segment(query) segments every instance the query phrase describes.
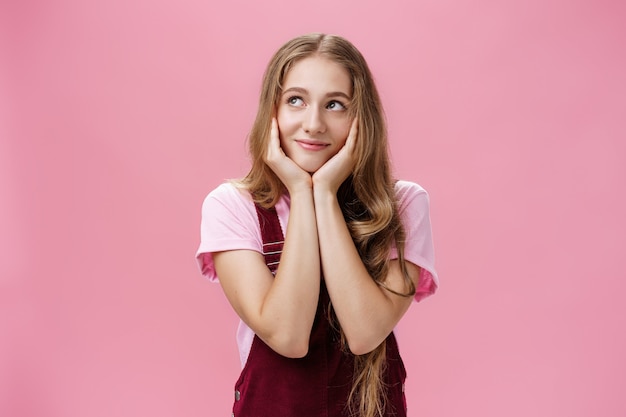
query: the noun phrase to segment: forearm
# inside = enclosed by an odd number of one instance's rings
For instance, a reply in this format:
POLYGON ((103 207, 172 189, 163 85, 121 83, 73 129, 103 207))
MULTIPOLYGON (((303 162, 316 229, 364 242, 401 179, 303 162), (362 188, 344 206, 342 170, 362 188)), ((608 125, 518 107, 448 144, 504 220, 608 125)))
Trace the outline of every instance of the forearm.
POLYGON ((380 344, 393 329, 410 304, 406 299, 390 293, 375 283, 365 267, 353 242, 334 193, 321 190, 315 190, 314 198, 320 247, 320 252, 322 269, 333 307, 352 351, 357 354, 367 353, 380 344))
POLYGON ((306 352, 318 302, 320 279, 320 264, 318 239, 312 192, 310 188, 291 193, 290 216, 280 262, 273 283, 264 300, 259 314, 266 327, 264 336, 267 343, 278 351, 289 352, 288 356, 303 356, 306 352))

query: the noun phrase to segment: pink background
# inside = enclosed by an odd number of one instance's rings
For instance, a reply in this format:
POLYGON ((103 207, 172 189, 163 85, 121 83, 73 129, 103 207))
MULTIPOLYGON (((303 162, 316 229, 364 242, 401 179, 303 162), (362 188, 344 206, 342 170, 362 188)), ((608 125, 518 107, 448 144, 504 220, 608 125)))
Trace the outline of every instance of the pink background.
POLYGON ((0 307, 0 415, 9 417, 230 416, 233 384, 239 371, 234 335, 237 320, 218 287, 202 280, 193 257, 199 238, 200 205, 206 193, 225 179, 242 175, 248 166, 243 143, 254 116, 262 71, 274 50, 292 36, 312 31, 338 33, 351 39, 367 57, 378 82, 388 114, 396 175, 419 182, 430 191, 441 288, 436 296, 412 307, 399 328, 401 348, 410 374, 407 389, 411 416, 626 416, 625 236, 626 190, 626 8, 623 1, 562 0, 490 1, 391 1, 241 2, 115 0, 105 1, 3 1, 0 7, 0 307))

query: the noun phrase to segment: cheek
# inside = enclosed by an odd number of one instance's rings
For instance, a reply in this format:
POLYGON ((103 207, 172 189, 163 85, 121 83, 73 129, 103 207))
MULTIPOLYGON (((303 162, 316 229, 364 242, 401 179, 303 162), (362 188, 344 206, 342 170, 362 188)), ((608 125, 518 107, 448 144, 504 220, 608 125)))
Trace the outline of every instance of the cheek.
POLYGON ((335 131, 337 132, 336 137, 338 142, 343 146, 345 143, 349 134, 351 125, 351 121, 349 120, 345 121, 345 120, 337 124, 335 131))
POLYGON ((293 125, 295 121, 294 116, 290 111, 283 106, 279 106, 276 113, 276 119, 280 130, 282 131, 289 130, 293 125))
POLYGON ((283 116, 282 118, 280 113, 279 112, 276 116, 277 125, 281 147, 284 143, 284 139, 285 135, 288 131, 288 124, 283 116))
POLYGON ((286 146, 287 144, 284 138, 284 136, 279 130, 279 143, 281 147, 284 151, 286 150, 286 146))
POLYGON ((278 123, 279 142, 280 146, 285 154, 290 157, 291 157, 291 153, 290 142, 285 138, 289 136, 288 134, 289 133, 284 130, 284 124, 282 127, 280 123, 278 123))

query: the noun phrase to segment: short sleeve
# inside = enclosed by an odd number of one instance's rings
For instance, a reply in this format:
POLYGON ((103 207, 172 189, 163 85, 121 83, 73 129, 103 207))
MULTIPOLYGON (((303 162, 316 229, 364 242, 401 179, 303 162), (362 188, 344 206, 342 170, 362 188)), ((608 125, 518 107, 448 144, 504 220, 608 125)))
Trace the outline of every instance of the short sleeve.
POLYGON ((221 185, 210 193, 205 199, 202 206, 201 235, 200 244, 196 254, 196 258, 202 275, 214 282, 218 279, 214 266, 212 253, 227 250, 247 250, 262 251, 262 245, 255 208, 251 198, 248 194, 238 189, 232 184, 226 183, 221 185))
MULTIPOLYGON (((419 301, 433 294, 436 290, 439 284, 435 263, 434 250, 430 217, 430 204, 427 192, 420 185, 407 181, 398 181, 395 188, 398 201, 400 217, 405 230, 405 237, 404 258, 408 261, 420 267, 421 271, 414 300, 419 301)), ((397 258, 397 249, 393 247, 390 255, 392 259, 397 258)))

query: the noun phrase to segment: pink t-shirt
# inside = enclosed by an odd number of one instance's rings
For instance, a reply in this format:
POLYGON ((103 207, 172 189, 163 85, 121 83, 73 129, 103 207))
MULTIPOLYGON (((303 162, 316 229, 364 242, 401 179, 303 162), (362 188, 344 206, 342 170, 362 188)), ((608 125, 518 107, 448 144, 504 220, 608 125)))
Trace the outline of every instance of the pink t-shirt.
MULTIPOLYGON (((214 283, 218 278, 213 263, 212 252, 231 250, 252 250, 262 253, 262 239, 255 207, 250 195, 247 191, 238 189, 232 183, 224 183, 211 192, 204 201, 202 209, 201 234, 201 242, 196 255, 202 274, 214 283)), ((399 202, 399 209, 406 236, 405 249, 405 259, 422 268, 419 283, 414 300, 419 301, 434 293, 438 285, 438 280, 434 264, 434 253, 429 212, 429 200, 426 192, 420 185, 407 181, 398 181, 395 186, 396 195, 399 202)), ((241 320, 237 333, 237 339, 242 367, 246 362, 255 333, 241 320)), ((288 223, 290 201, 288 195, 284 195, 275 206, 284 234, 288 223)), ((390 251, 390 260, 398 257, 394 246, 390 251)))

